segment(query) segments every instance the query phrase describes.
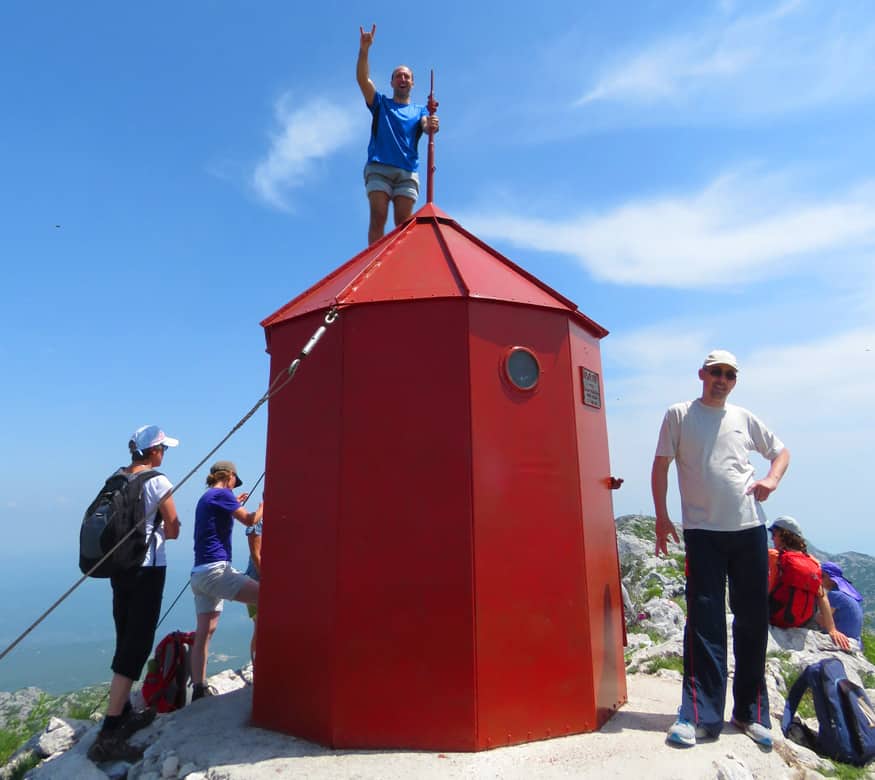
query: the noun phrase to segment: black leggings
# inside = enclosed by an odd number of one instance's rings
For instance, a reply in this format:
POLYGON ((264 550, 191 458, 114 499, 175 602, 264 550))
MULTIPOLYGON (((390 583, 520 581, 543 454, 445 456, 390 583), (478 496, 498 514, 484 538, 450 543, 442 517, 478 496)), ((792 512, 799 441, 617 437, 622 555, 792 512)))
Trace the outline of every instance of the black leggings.
POLYGON ((116 632, 116 648, 111 667, 112 671, 135 681, 139 679, 151 651, 160 614, 166 571, 164 566, 146 566, 111 577, 113 596, 113 616, 116 632))

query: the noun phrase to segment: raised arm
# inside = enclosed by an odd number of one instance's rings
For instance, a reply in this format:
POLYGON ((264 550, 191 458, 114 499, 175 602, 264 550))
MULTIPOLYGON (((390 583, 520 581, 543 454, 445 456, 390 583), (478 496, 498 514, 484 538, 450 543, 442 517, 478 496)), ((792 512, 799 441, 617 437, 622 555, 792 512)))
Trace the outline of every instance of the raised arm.
POLYGON ((258 521, 262 519, 264 502, 262 501, 254 512, 249 512, 242 506, 232 512, 232 516, 246 526, 250 526, 255 525, 258 521))
POLYGON ((369 74, 369 63, 368 59, 369 51, 374 39, 376 30, 376 24, 373 24, 370 32, 366 32, 364 28, 360 27, 360 45, 356 67, 356 74, 357 82, 368 106, 372 106, 376 93, 376 88, 369 74))
POLYGON ((668 473, 672 458, 665 456, 655 456, 652 468, 651 485, 656 517, 655 528, 656 539, 655 552, 657 556, 661 553, 668 555, 667 547, 668 537, 672 536, 676 544, 680 542, 675 528, 669 517, 667 507, 668 473))

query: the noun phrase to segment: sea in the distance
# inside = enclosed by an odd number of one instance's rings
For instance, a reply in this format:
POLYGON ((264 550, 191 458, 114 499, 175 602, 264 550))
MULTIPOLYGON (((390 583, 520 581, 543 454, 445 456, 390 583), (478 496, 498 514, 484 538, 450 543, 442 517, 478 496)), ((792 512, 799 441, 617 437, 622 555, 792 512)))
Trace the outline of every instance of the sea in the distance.
MULTIPOLYGON (((32 685, 52 694, 65 693, 85 686, 110 681, 111 675, 110 664, 114 648, 114 630, 111 612, 111 591, 109 580, 89 580, 85 581, 38 626, 0 661, 0 691, 14 691, 32 685)), ((64 593, 78 578, 78 570, 66 561, 57 566, 53 560, 7 567, 0 585, 0 653, 4 650, 64 593)), ((252 623, 243 604, 225 602, 225 608, 210 647, 208 675, 229 668, 239 668, 248 662, 252 623)), ((162 616, 182 590, 179 600, 166 616, 156 632, 156 642, 173 630, 194 631, 195 617, 192 594, 187 587, 188 570, 185 564, 174 566, 171 560, 165 587, 162 616)))

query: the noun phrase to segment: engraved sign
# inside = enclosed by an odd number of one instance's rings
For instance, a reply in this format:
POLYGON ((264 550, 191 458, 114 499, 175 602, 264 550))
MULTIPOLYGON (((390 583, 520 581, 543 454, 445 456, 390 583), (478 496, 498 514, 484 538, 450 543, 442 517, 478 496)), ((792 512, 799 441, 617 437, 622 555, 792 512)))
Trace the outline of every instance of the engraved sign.
POLYGON ((581 366, 582 398, 584 404, 593 408, 600 409, 602 405, 599 374, 586 368, 581 366))

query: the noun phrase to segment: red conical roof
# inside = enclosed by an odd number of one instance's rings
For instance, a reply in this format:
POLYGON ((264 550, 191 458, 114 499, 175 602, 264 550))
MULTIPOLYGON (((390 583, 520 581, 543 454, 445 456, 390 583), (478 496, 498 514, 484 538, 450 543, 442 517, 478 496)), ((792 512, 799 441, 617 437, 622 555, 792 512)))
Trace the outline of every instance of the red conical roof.
POLYGON ((432 203, 427 203, 407 221, 357 255, 262 321, 261 325, 266 328, 311 312, 331 307, 391 301, 461 297, 501 301, 567 311, 598 339, 609 332, 577 310, 576 304, 558 293, 467 231, 432 203))

